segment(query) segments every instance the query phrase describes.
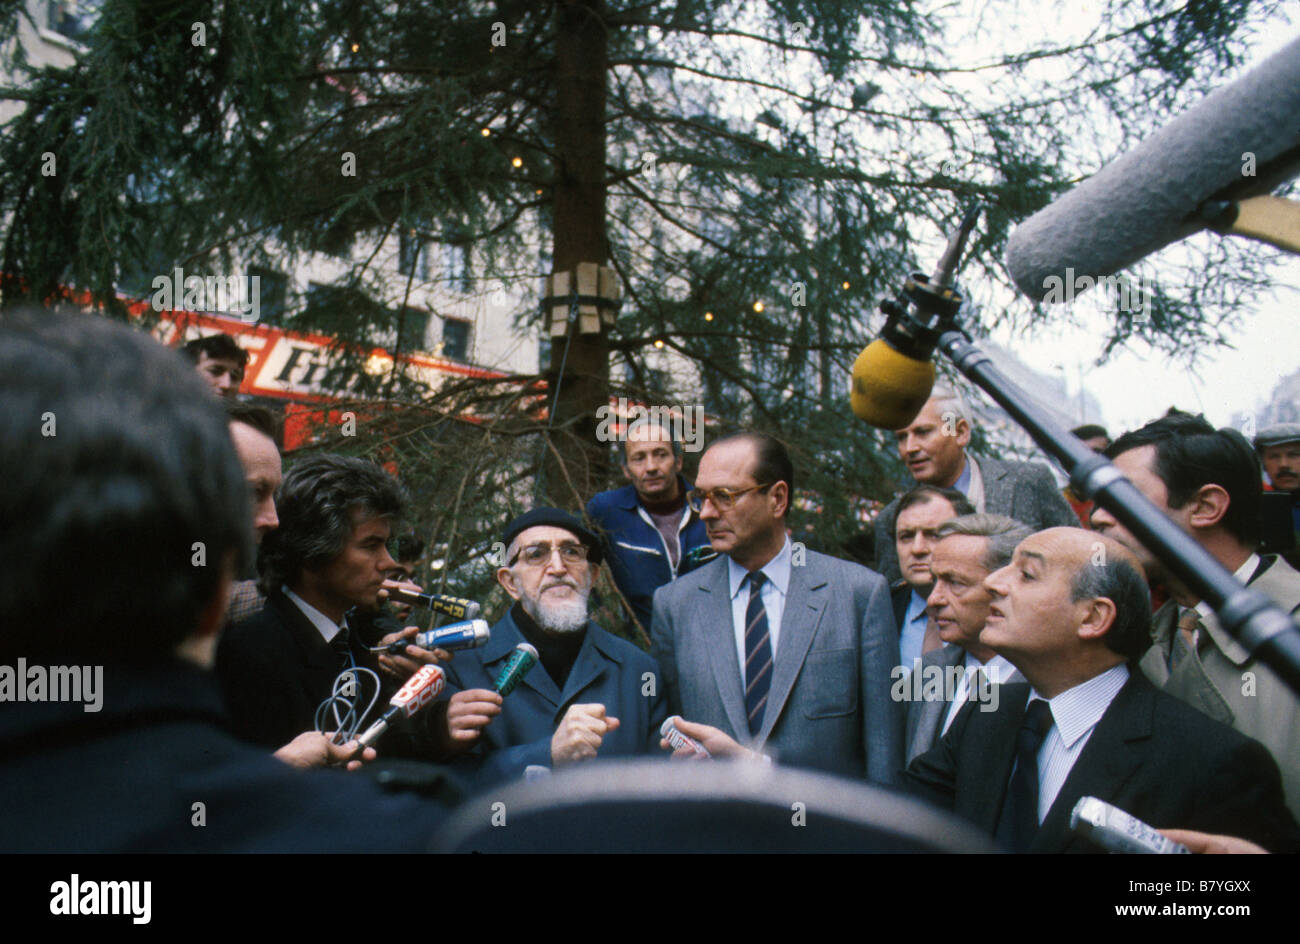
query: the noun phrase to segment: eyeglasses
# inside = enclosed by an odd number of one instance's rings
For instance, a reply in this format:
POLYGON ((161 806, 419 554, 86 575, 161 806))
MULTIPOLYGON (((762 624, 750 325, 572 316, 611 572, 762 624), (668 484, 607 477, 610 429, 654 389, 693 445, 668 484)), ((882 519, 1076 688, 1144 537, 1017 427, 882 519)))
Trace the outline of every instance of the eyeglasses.
POLYGON ((701 511, 705 500, 710 501, 718 511, 726 511, 731 509, 738 498, 750 492, 770 488, 775 482, 740 489, 716 488, 708 491, 692 490, 686 496, 688 504, 697 513, 701 511))
POLYGON ((509 562, 509 566, 513 566, 521 560, 530 567, 538 567, 549 563, 554 553, 558 551, 562 563, 567 567, 587 562, 589 554, 588 546, 576 543, 562 543, 556 547, 544 542, 523 547, 509 562))

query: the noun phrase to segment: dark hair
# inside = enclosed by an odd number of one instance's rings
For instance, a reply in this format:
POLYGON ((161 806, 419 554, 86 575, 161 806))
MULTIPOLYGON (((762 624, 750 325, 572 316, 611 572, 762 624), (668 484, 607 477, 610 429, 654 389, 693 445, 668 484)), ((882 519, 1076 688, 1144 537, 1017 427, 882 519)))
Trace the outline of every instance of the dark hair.
POLYGON ((250 427, 272 439, 277 440, 278 424, 275 416, 268 408, 230 398, 222 398, 221 403, 229 421, 241 423, 250 427))
POLYGON ((180 350, 195 364, 199 363, 200 352, 212 359, 222 359, 236 361, 242 369, 248 364, 249 353, 241 347, 232 336, 222 333, 197 338, 186 343, 180 350))
POLYGON ((22 656, 52 660, 139 662, 166 658, 195 629, 201 614, 217 595, 224 562, 233 552, 236 569, 252 558, 252 542, 247 487, 219 405, 189 364, 146 334, 91 314, 68 315, 39 310, 0 314, 0 464, 8 480, 0 498, 0 663, 22 656))
POLYGON ((402 487, 384 469, 372 462, 356 458, 326 454, 308 457, 296 463, 285 476, 275 499, 279 527, 264 538, 258 563, 263 590, 268 593, 297 580, 303 568, 324 565, 342 553, 354 529, 353 511, 360 510, 365 517, 399 517, 406 502, 402 487))
POLYGON ((938 486, 930 484, 921 484, 904 493, 899 500, 895 518, 908 508, 928 502, 937 497, 947 501, 953 508, 955 517, 975 514, 975 508, 964 494, 955 488, 938 486))
POLYGON ((1076 571, 1071 580, 1071 602, 1102 598, 1110 599, 1116 608, 1115 621, 1103 637, 1108 648, 1130 660, 1140 658, 1152 644, 1151 623, 1150 590, 1142 574, 1126 558, 1113 554, 1105 554, 1101 564, 1089 558, 1076 571))
POLYGON ((1081 440, 1085 440, 1097 437, 1103 437, 1109 441, 1110 437, 1109 432, 1103 426, 1095 424, 1084 424, 1071 430, 1072 435, 1081 440))
POLYGON ((1113 459, 1124 453, 1149 445, 1155 446, 1154 472, 1167 488, 1169 508, 1182 508, 1204 484, 1217 484, 1229 495, 1229 507, 1222 520, 1222 527, 1243 544, 1253 548, 1258 543, 1262 496, 1262 471, 1258 457, 1249 442, 1236 430, 1228 428, 1215 430, 1202 416, 1176 412, 1166 415, 1120 437, 1104 452, 1107 457, 1113 459))
POLYGON ((710 448, 732 441, 745 441, 753 444, 756 454, 756 459, 752 474, 756 482, 765 485, 784 481, 787 486, 788 499, 786 513, 787 517, 794 498, 793 489, 794 470, 792 462, 784 444, 779 440, 765 433, 754 431, 741 431, 716 440, 710 448))

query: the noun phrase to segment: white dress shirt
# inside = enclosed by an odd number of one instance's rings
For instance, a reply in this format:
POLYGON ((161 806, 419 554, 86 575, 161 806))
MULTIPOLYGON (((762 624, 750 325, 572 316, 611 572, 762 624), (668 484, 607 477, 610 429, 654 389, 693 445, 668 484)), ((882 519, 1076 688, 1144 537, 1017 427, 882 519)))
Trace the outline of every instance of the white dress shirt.
MULTIPOLYGON (((1054 722, 1045 737, 1038 755, 1039 793, 1038 819, 1041 824, 1099 721, 1130 676, 1127 664, 1121 663, 1083 683, 1047 700, 1054 722)), ((1035 691, 1031 691, 1029 701, 1043 698, 1035 691)))
POLYGON ((346 625, 346 616, 343 625, 337 624, 322 612, 312 606, 286 586, 282 586, 282 591, 319 631, 326 643, 330 643, 334 638, 346 625))
POLYGON ((972 680, 975 673, 982 671, 988 679, 990 685, 998 685, 1006 681, 1017 669, 1001 655, 995 653, 987 663, 982 663, 967 651, 964 658, 965 673, 959 681, 955 696, 948 709, 940 735, 945 734, 955 718, 970 697, 973 691, 978 692, 980 687, 972 688, 972 680))
MULTIPOLYGON (((760 591, 760 597, 765 608, 770 636, 769 640, 774 666, 777 653, 781 624, 791 576, 792 546, 787 536, 780 552, 770 561, 759 569, 766 577, 760 591)), ((750 585, 745 579, 749 572, 728 556, 729 584, 732 608, 733 624, 739 666, 744 667, 746 658, 745 645, 746 613, 749 599, 750 585)))

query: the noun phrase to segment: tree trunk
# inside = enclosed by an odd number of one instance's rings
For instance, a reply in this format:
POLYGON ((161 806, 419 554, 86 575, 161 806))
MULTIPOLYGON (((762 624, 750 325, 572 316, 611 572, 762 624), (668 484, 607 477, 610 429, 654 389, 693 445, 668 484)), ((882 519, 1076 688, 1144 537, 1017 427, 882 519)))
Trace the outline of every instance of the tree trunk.
MULTIPOLYGON (((607 27, 603 0, 572 0, 558 6, 555 148, 560 158, 554 188, 553 270, 575 272, 579 262, 608 263, 609 251, 605 228, 606 200, 605 125, 607 50, 607 27)), ((609 344, 604 324, 598 334, 579 334, 577 322, 569 324, 570 338, 553 338, 549 375, 552 391, 559 382, 553 426, 553 442, 563 461, 563 470, 550 449, 543 463, 544 485, 538 498, 562 507, 578 508, 592 495, 606 474, 607 447, 595 439, 597 409, 609 399, 609 344), (557 378, 562 359, 565 365, 563 377, 557 378)))

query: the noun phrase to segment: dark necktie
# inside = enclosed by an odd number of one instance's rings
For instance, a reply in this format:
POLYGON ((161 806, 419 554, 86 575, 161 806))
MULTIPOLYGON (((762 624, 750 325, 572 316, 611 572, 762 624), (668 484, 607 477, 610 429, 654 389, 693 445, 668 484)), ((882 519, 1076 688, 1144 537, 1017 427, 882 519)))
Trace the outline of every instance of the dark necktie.
POLYGON ((334 636, 329 643, 330 647, 337 657, 340 671, 353 668, 355 664, 352 655, 349 638, 349 627, 345 624, 334 636))
POLYGON ((755 736, 761 728, 770 685, 772 665, 772 653, 768 620, 761 596, 761 588, 766 578, 760 570, 749 574, 750 592, 746 611, 745 650, 746 708, 750 733, 755 736))
POLYGON ((1038 813, 1039 801, 1038 754, 1044 739, 1054 722, 1048 702, 1036 698, 1028 705, 1024 720, 1017 736, 1015 765, 995 835, 1000 842, 1015 852, 1026 852, 1039 827, 1038 813))

